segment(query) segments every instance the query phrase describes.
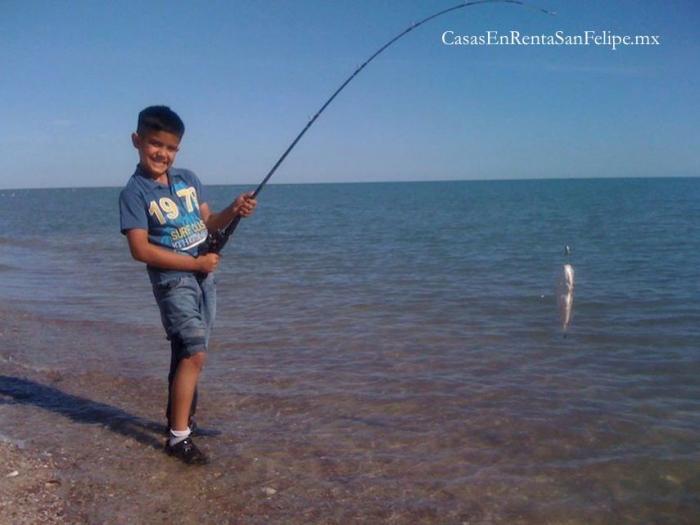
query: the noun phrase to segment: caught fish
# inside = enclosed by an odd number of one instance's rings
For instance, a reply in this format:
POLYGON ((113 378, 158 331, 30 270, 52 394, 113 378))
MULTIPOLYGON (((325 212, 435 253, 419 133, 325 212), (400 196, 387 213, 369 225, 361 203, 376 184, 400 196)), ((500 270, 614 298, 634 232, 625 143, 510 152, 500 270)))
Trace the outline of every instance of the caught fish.
POLYGON ((562 274, 559 285, 558 302, 562 329, 565 334, 571 322, 573 311, 573 305, 574 285, 575 281, 574 276, 574 267, 570 264, 563 264, 562 274))

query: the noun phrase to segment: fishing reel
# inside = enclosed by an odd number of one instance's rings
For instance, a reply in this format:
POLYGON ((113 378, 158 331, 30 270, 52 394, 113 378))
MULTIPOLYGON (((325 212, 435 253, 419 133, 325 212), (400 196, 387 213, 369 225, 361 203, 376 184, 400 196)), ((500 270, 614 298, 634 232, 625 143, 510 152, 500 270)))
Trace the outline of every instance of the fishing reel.
POLYGON ((228 239, 228 237, 223 229, 218 230, 209 234, 206 240, 200 253, 202 255, 210 253, 214 253, 218 254, 222 250, 226 243, 228 239))
POLYGON ((233 221, 224 229, 219 229, 214 232, 209 234, 200 253, 201 254, 213 253, 218 254, 224 247, 240 222, 241 217, 240 215, 235 217, 233 221))

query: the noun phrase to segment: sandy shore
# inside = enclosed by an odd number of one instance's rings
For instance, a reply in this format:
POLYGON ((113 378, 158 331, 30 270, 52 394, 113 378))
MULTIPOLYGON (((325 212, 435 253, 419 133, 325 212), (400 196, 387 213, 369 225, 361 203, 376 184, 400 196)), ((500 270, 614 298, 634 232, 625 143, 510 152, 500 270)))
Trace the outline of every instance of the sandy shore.
MULTIPOLYGON (((478 398, 470 397, 470 417, 455 427, 421 409, 411 412, 411 401, 374 400, 374 404, 346 389, 319 394, 314 390, 321 381, 317 376, 307 377, 306 390, 290 390, 295 378, 284 374, 283 353, 240 351, 231 383, 219 388, 205 377, 199 423, 205 429, 216 431, 196 441, 213 458, 210 466, 190 468, 164 454, 163 416, 167 349, 160 331, 89 321, 56 320, 0 307, 0 506, 0 523, 104 523, 300 525, 317 524, 541 524, 698 523, 700 477, 690 460, 628 462, 626 458, 591 464, 576 462, 574 468, 552 466, 555 458, 570 458, 568 450, 553 458, 547 438, 552 426, 532 427, 525 434, 519 417, 495 419, 493 411, 477 412, 478 398), (161 364, 148 365, 142 348, 151 343, 161 364)), ((585 448, 588 438, 619 447, 636 428, 619 425, 593 434, 570 433, 567 444, 573 452, 585 448)), ((294 354, 286 365, 292 370, 304 356, 294 354)), ((598 423, 588 421, 588 428, 599 429, 598 423)), ((441 397, 435 403, 455 402, 441 397)))
POLYGON ((39 453, 35 450, 21 448, 14 444, 0 441, 0 463, 2 467, 0 474, 0 523, 15 524, 55 524, 68 523, 65 519, 65 500, 58 494, 62 483, 52 458, 48 453, 39 453))
MULTIPOLYGON (((204 468, 188 467, 164 454, 163 417, 165 378, 144 376, 138 380, 130 379, 108 364, 98 371, 90 356, 106 336, 106 329, 97 323, 55 321, 27 313, 0 309, 4 323, 0 333, 0 426, 2 430, 0 523, 149 523, 178 524, 201 523, 221 524, 396 523, 489 523, 469 520, 469 516, 483 516, 481 509, 465 509, 456 498, 426 479, 425 486, 443 504, 411 498, 403 483, 416 483, 389 472, 380 457, 370 468, 364 455, 340 462, 333 447, 345 446, 340 440, 329 436, 330 444, 314 442, 307 424, 298 422, 311 406, 297 406, 284 396, 247 395, 228 400, 206 391, 203 401, 210 419, 199 422, 211 434, 196 439, 199 446, 212 456, 212 463, 204 468), (234 433, 217 433, 215 420, 235 414, 239 430, 234 433), (56 346, 76 343, 75 351, 63 351, 66 361, 57 361, 56 346)), ((127 348, 139 344, 144 334, 124 331, 118 333, 120 346, 127 348)))

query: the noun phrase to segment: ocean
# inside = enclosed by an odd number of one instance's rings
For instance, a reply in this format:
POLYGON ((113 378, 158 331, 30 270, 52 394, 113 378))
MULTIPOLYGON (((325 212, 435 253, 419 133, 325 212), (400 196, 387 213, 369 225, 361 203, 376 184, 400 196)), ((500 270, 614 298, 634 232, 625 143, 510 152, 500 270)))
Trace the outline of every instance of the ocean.
MULTIPOLYGON (((107 483, 123 498, 82 498, 82 515, 99 522, 102 516, 153 512, 172 520, 171 508, 212 523, 224 516, 250 523, 696 523, 700 521, 700 210, 700 178, 610 179, 270 185, 261 193, 255 216, 244 220, 225 249, 218 273, 218 312, 207 364, 200 383, 199 423, 212 431, 201 440, 214 464, 197 474, 200 500, 179 488, 177 505, 138 496, 166 489, 146 474, 119 481, 141 466, 168 476, 187 475, 156 449, 165 401, 169 351, 144 266, 131 259, 125 239, 119 232, 118 188, 22 190, 0 190, 0 312, 4 319, 0 343, 0 437, 67 456, 65 475, 86 488, 107 483), (563 331, 557 301, 563 264, 573 265, 576 278, 571 325, 563 331), (105 464, 103 446, 128 438, 132 427, 139 427, 132 452, 105 464), (57 445, 55 428, 72 439, 57 445)), ((209 187, 212 209, 220 209, 248 186, 209 187)))

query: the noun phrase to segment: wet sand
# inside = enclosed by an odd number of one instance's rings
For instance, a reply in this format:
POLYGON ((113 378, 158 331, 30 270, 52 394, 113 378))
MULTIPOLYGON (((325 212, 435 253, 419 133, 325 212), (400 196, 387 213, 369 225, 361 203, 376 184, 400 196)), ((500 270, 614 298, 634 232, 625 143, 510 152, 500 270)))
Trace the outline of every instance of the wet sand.
POLYGON ((0 440, 0 464, 3 468, 0 472, 0 523, 19 525, 32 525, 37 523, 52 524, 66 523, 65 516, 64 499, 57 494, 61 484, 59 474, 49 453, 37 454, 37 450, 27 450, 9 442, 0 440))
MULTIPOLYGON (((74 369, 75 362, 50 356, 54 344, 76 343, 76 362, 85 355, 81 340, 90 342, 99 325, 50 320, 36 315, 6 310, 0 341, 0 422, 3 458, 8 458, 6 470, 19 470, 21 478, 3 483, 3 515, 21 523, 311 523, 444 523, 483 522, 483 511, 460 508, 456 497, 433 480, 417 480, 407 473, 394 479, 390 459, 359 456, 347 464, 338 460, 331 444, 336 436, 327 436, 324 447, 308 434, 310 429, 297 423, 299 411, 313 408, 279 396, 241 396, 231 403, 204 393, 201 410, 235 413, 242 421, 238 435, 227 435, 207 426, 206 420, 199 419, 206 435, 197 439, 198 444, 212 455, 212 463, 204 467, 188 467, 163 454, 162 411, 166 386, 164 380, 144 376, 138 382, 108 371, 95 370, 92 358, 86 357, 86 371, 74 369), (34 365, 24 363, 28 351, 22 340, 31 343, 34 365), (423 488, 424 500, 413 498, 416 483, 423 488), (22 514, 12 514, 20 507, 22 514)), ((121 334, 126 346, 145 334, 121 334)), ((338 446, 347 446, 347 439, 339 439, 338 446)), ((369 451, 378 444, 368 444, 369 451)))

